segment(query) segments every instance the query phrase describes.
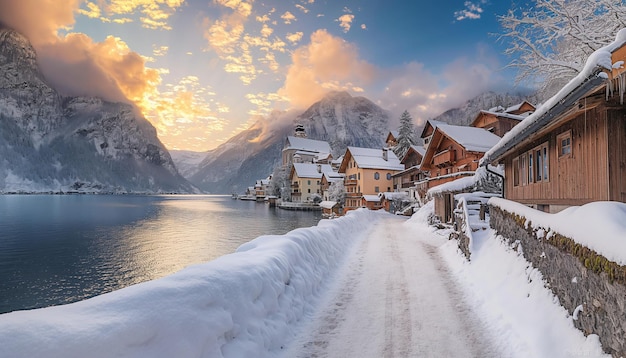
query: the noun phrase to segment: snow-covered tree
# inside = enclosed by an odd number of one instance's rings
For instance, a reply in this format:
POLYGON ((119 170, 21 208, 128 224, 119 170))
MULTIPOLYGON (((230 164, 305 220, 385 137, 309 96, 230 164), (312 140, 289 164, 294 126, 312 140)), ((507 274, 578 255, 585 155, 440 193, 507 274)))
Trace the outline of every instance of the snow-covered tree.
POLYGON ((406 109, 402 114, 400 118, 400 125, 398 131, 397 145, 393 149, 394 153, 399 157, 397 158, 402 158, 406 153, 411 145, 417 144, 415 136, 414 127, 412 118, 406 109))
POLYGON ((339 180, 341 181, 336 181, 331 183, 328 190, 328 193, 330 201, 334 201, 339 203, 343 205, 345 200, 345 196, 346 192, 345 187, 343 181, 339 180))
POLYGON ((517 82, 537 86, 542 95, 547 97, 553 94, 572 78, 580 72, 590 54, 596 50, 613 41, 618 30, 626 26, 626 7, 622 1, 608 0, 535 0, 530 9, 516 8, 512 9, 505 15, 498 17, 503 30, 500 39, 509 43, 505 53, 515 57, 508 66, 518 69, 517 82))

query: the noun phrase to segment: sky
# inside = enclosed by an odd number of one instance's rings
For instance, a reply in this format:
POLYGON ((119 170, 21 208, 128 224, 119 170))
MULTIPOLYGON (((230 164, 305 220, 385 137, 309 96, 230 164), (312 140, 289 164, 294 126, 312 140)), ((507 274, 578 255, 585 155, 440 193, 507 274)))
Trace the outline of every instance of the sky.
POLYGON ((510 1, 483 0, 467 1, 447 0, 436 2, 426 1, 282 0, 0 0, 0 21, 26 35, 37 51, 40 67, 49 82, 64 94, 100 96, 108 100, 134 103, 156 128, 160 139, 168 148, 201 151, 213 149, 259 120, 261 124, 274 110, 304 110, 331 90, 346 90, 354 96, 364 96, 391 112, 393 119, 407 109, 417 125, 487 90, 511 88, 515 74, 503 68, 510 60, 502 54, 507 45, 499 42, 496 34, 501 31, 497 18, 513 6, 510 1))

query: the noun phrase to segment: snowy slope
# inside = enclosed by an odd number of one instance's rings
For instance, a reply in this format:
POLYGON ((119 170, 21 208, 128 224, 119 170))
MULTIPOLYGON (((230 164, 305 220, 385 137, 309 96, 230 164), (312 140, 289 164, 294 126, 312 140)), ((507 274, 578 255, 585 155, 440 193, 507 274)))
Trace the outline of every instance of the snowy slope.
POLYGON ((155 128, 128 104, 106 102, 98 98, 76 97, 64 97, 46 83, 37 65, 35 52, 26 38, 14 31, 0 27, 0 192, 82 191, 91 192, 193 192, 194 188, 178 174, 169 154, 157 137, 155 128))
POLYGON ((199 164, 207 157, 208 152, 198 152, 182 150, 169 150, 172 159, 179 173, 185 178, 189 177, 195 173, 199 164))

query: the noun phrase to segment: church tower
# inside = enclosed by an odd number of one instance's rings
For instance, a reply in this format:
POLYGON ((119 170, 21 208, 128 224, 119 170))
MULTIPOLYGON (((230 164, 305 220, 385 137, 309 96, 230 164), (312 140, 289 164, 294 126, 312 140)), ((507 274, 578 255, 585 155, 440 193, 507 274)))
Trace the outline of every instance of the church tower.
POLYGON ((301 124, 296 124, 295 131, 294 137, 306 138, 307 136, 304 126, 301 124))

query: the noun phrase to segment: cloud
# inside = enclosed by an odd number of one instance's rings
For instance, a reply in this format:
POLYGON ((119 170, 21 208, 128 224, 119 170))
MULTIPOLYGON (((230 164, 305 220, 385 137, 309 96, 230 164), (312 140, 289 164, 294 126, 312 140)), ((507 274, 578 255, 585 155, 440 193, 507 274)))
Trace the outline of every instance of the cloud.
POLYGON ((303 32, 297 32, 295 33, 287 33, 286 38, 289 41, 294 44, 295 44, 301 40, 303 36, 303 32))
POLYGON ((172 30, 167 21, 177 8, 181 6, 185 0, 108 0, 110 1, 97 0, 98 4, 92 1, 86 1, 84 6, 76 11, 80 14, 92 18, 97 18, 104 22, 111 22, 121 24, 134 21, 127 17, 122 16, 127 15, 140 14, 139 19, 143 27, 153 29, 172 30))
POLYGON ((482 12, 483 14, 483 9, 480 5, 486 4, 487 0, 483 0, 479 2, 465 1, 464 5, 465 9, 454 12, 454 16, 457 21, 461 21, 466 19, 470 19, 472 20, 476 19, 480 19, 482 12))
POLYGON ((252 2, 247 2, 239 0, 214 0, 216 3, 232 9, 234 10, 244 17, 248 17, 251 13, 252 9, 252 2))
POLYGON ((477 55, 472 58, 459 58, 445 65, 440 74, 433 73, 425 69, 422 63, 412 62, 401 67, 390 70, 384 74, 381 78, 392 78, 384 85, 384 91, 377 96, 379 105, 391 111, 393 119, 398 119, 403 110, 408 110, 416 123, 421 124, 451 108, 456 108, 464 102, 484 92, 501 86, 503 80, 492 68, 501 68, 495 57, 479 47, 477 55))
POLYGON ((306 14, 307 13, 309 12, 309 9, 308 9, 302 5, 298 4, 296 4, 295 7, 302 11, 302 12, 306 14))
POLYGON ((169 47, 167 46, 159 46, 153 45, 153 55, 156 57, 161 57, 166 55, 169 49, 169 47))
POLYGON ((351 14, 345 14, 341 16, 335 21, 341 22, 340 23, 340 27, 344 28, 343 29, 343 32, 346 33, 350 30, 352 21, 353 21, 355 16, 351 14))
POLYGON ((361 24, 360 27, 362 30, 366 30, 367 28, 366 24, 361 24))
POLYGON ((332 36, 325 30, 318 30, 312 34, 310 43, 295 50, 292 54, 292 63, 289 67, 283 87, 279 89, 278 94, 288 99, 292 107, 305 108, 320 98, 327 92, 331 90, 358 90, 372 81, 376 75, 376 67, 360 59, 356 47, 340 38, 332 36))
POLYGON ((294 21, 297 21, 297 19, 291 12, 287 11, 282 15, 281 14, 281 19, 283 19, 285 24, 290 24, 294 21))

